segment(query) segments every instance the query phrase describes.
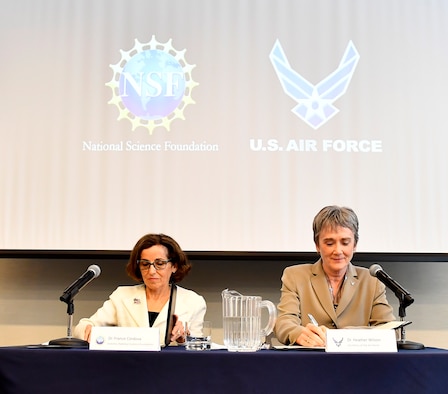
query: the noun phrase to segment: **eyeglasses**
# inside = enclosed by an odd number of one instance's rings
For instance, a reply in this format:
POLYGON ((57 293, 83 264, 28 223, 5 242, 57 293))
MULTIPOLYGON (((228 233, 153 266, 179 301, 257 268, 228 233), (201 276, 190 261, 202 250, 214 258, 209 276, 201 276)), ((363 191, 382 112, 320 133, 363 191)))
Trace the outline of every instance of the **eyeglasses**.
POLYGON ((156 270, 164 270, 166 267, 167 263, 171 261, 171 259, 167 259, 165 260, 158 258, 159 259, 155 259, 152 263, 150 260, 143 259, 139 260, 136 261, 139 265, 141 271, 145 271, 150 269, 151 265, 152 267, 153 265, 156 270))

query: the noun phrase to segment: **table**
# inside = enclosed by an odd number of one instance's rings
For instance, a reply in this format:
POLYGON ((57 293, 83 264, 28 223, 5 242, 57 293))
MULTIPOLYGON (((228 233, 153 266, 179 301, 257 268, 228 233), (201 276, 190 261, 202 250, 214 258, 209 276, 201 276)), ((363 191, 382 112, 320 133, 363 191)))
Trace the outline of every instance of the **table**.
POLYGON ((214 350, 203 352, 191 352, 179 347, 168 347, 159 352, 95 351, 84 349, 50 349, 19 347, 0 347, 0 393, 144 393, 261 393, 293 393, 297 392, 328 393, 440 393, 448 391, 448 350, 429 348, 422 350, 401 350, 397 353, 364 353, 350 354, 295 350, 263 350, 253 353, 232 353, 225 350, 214 350))

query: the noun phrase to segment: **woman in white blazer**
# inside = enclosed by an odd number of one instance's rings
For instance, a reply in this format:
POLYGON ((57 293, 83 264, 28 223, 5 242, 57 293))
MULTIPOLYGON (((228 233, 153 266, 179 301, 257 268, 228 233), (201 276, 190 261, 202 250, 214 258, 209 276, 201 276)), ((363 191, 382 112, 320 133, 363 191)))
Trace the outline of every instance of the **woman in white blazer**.
POLYGON ((175 285, 186 276, 191 269, 191 265, 186 255, 174 239, 164 234, 146 234, 135 244, 126 267, 126 273, 140 284, 132 286, 119 286, 109 297, 91 318, 82 318, 74 330, 74 336, 89 341, 92 326, 154 327, 160 328, 160 344, 164 345, 170 297, 172 286, 176 286, 176 292, 174 306, 175 324, 170 334, 170 341, 181 343, 185 342, 184 322, 189 321, 203 321, 206 311, 206 303, 203 297, 193 291, 175 285))

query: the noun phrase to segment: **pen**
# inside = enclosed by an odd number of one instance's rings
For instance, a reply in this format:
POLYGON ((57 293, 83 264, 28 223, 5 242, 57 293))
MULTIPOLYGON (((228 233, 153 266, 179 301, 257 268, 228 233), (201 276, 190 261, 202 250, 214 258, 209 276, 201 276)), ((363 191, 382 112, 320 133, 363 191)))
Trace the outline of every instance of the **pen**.
POLYGON ((313 315, 309 313, 308 316, 312 324, 317 327, 319 326, 318 322, 316 320, 313 315))

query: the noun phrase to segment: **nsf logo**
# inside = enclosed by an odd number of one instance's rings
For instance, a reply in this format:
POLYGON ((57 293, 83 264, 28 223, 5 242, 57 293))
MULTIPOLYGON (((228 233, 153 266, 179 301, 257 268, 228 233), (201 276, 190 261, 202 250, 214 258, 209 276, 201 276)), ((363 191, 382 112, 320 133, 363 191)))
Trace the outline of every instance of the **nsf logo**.
POLYGON ((185 50, 176 52, 171 43, 171 39, 165 44, 159 43, 154 36, 148 44, 140 43, 136 38, 134 47, 129 51, 121 51, 121 60, 116 64, 110 66, 114 72, 112 80, 106 84, 112 89, 112 98, 109 103, 117 106, 119 110, 118 120, 126 118, 131 122, 133 131, 139 126, 147 128, 151 135, 155 127, 162 127, 169 131, 171 122, 177 118, 184 119, 183 112, 186 105, 195 103, 190 94, 192 90, 198 84, 192 80, 191 72, 196 65, 189 65, 185 60, 184 56, 185 50))

